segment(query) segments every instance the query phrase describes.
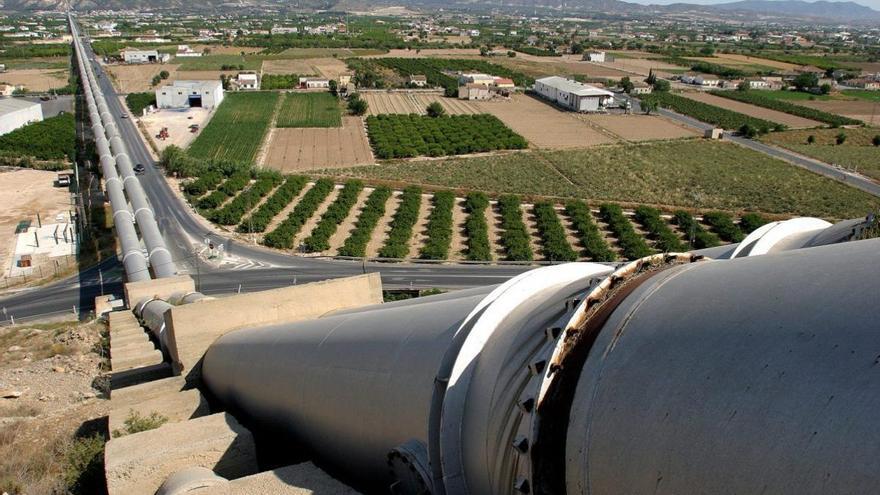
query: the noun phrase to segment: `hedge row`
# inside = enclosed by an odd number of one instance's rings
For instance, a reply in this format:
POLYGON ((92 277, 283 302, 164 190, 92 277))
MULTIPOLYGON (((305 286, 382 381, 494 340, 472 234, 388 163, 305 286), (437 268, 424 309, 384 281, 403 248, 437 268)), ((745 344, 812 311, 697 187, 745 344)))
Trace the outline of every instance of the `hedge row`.
POLYGON ((467 238, 467 248, 466 259, 474 261, 492 260, 491 249, 488 234, 488 227, 485 214, 485 210, 489 205, 488 197, 483 193, 477 192, 468 194, 465 200, 465 210, 468 215, 465 225, 465 231, 467 238))
POLYGON ((238 231, 244 233, 264 232, 274 217, 280 213, 300 192, 307 183, 307 178, 303 176, 288 176, 284 182, 263 205, 239 226, 238 231))
POLYGON ((401 198, 401 202, 392 219, 390 231, 384 245, 379 252, 380 257, 402 259, 408 257, 409 247, 409 241, 414 226, 417 222, 421 203, 422 188, 411 186, 404 189, 401 198))
POLYGON ((691 214, 682 210, 674 212, 673 222, 677 225, 689 240, 691 246, 695 249, 703 249, 718 246, 720 242, 717 236, 705 230, 694 218, 691 214))
POLYGON ((660 210, 646 206, 640 206, 635 211, 635 217, 638 222, 643 225, 650 235, 655 241, 655 248, 662 252, 679 252, 685 250, 685 246, 665 221, 661 218, 661 214, 660 210))
POLYGON ((507 256, 507 260, 512 261, 532 261, 533 255, 527 230, 522 218, 522 212, 519 197, 511 195, 500 196, 498 202, 498 206, 501 217, 501 224, 502 232, 500 237, 507 256))
POLYGON ((632 260, 638 259, 652 254, 653 252, 646 243, 643 237, 636 232, 628 218, 624 214, 620 206, 612 204, 603 204, 600 208, 600 214, 602 218, 607 224, 616 237, 621 248, 625 258, 632 260))
POLYGON ((191 197, 199 197, 211 190, 215 189, 224 179, 224 175, 218 171, 209 171, 199 177, 195 180, 185 185, 184 190, 185 194, 191 197))
POLYGON ((347 181, 334 202, 330 205, 319 221, 310 235, 304 241, 305 250, 308 252, 317 252, 324 251, 330 248, 329 239, 336 231, 339 225, 348 215, 351 209, 357 201, 358 196, 363 188, 363 183, 357 179, 347 181))
POLYGON ((432 202, 433 208, 429 216, 426 228, 427 232, 427 240, 420 253, 422 259, 444 260, 448 258, 452 238, 453 220, 453 208, 455 204, 455 195, 448 191, 440 191, 433 195, 432 202))
POLYGON ((567 239, 565 231, 552 203, 542 202, 534 205, 533 211, 535 216, 538 233, 542 240, 543 252, 545 258, 551 261, 576 261, 578 257, 577 253, 572 249, 567 239))
POLYGON ((721 212, 708 212, 703 217, 704 221, 711 226, 715 233, 724 241, 735 243, 743 240, 744 236, 741 230, 734 222, 732 218, 729 214, 721 212))
POLYGON ((358 218, 354 229, 338 252, 340 256, 364 257, 366 254, 366 248, 379 221, 385 213, 386 204, 392 193, 388 187, 382 186, 376 188, 369 196, 358 218))
POLYGON ((768 223, 768 220, 760 215, 755 213, 746 213, 740 217, 739 227, 746 236, 758 228, 768 223))
POLYGON ((578 234, 581 242, 584 247, 584 254, 593 261, 600 262, 616 261, 616 256, 607 243, 598 227, 592 219, 591 213, 589 208, 583 201, 571 201, 565 204, 565 211, 572 223, 574 228, 578 234))
POLYGON ((257 178, 257 180, 252 186, 221 208, 213 212, 210 216, 211 220, 222 225, 237 225, 245 214, 255 207, 268 193, 281 183, 282 178, 280 174, 276 172, 261 172, 257 178))
POLYGON ((711 91, 712 94, 718 96, 766 108, 829 124, 833 126, 852 125, 859 125, 864 123, 855 119, 833 114, 816 109, 765 96, 756 91, 711 91))
POLYGON ((235 195, 247 186, 250 181, 251 175, 250 171, 240 171, 228 177, 217 189, 207 196, 200 199, 197 203, 198 209, 208 210, 217 208, 230 197, 235 195))
POLYGON ((270 247, 289 249, 293 247, 294 239, 308 219, 312 216, 321 204, 334 188, 334 182, 329 179, 319 179, 314 185, 301 199, 289 216, 274 230, 266 235, 263 240, 264 244, 270 247))

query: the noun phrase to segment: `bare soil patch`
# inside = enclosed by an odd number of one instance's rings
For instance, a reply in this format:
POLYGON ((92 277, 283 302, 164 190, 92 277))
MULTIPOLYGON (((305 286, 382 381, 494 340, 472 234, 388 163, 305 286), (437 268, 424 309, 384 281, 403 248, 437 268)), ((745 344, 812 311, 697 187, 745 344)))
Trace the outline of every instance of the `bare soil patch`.
POLYGON ((317 59, 310 59, 312 65, 321 76, 331 79, 338 79, 339 76, 350 72, 345 63, 341 60, 333 58, 319 58, 317 59))
POLYGON ((19 69, 17 70, 9 70, 0 75, 0 82, 12 85, 23 85, 27 90, 34 91, 46 91, 55 88, 60 88, 66 86, 68 82, 68 71, 65 69, 19 69))
POLYGON ((426 107, 434 102, 439 102, 450 115, 469 114, 481 113, 479 107, 472 102, 445 97, 439 94, 426 93, 382 92, 368 92, 361 95, 368 102, 368 115, 393 114, 426 114, 426 107))
POLYGON ((726 65, 731 65, 735 64, 742 65, 758 65, 771 67, 786 71, 792 71, 800 66, 789 63, 772 60, 763 58, 737 54, 726 54, 720 53, 716 54, 716 58, 723 59, 726 65))
POLYGON ((195 124, 200 125, 200 130, 205 127, 215 112, 201 108, 190 108, 181 110, 163 109, 150 113, 140 119, 146 128, 150 138, 155 144, 160 152, 171 144, 184 148, 190 145, 200 132, 190 132, 189 126, 195 124), (167 127, 169 137, 163 140, 156 137, 163 127, 167 127))
POLYGON ((654 115, 633 115, 580 115, 579 118, 603 128, 624 139, 631 141, 659 140, 684 138, 697 136, 696 132, 663 117, 654 115))
POLYGON ((67 188, 53 187, 57 175, 55 172, 26 169, 13 170, 0 171, 0 198, 3 198, 3 206, 0 210, 0 268, 0 275, 4 276, 8 273, 16 240, 15 230, 18 222, 28 220, 37 225, 37 214, 39 214, 43 222, 52 223, 57 215, 62 214, 67 215, 70 201, 67 188))
POLYGON ((514 95, 510 101, 479 102, 475 104, 480 110, 493 114, 516 132, 523 136, 533 145, 539 148, 556 149, 585 147, 613 142, 613 139, 592 128, 585 122, 578 119, 575 114, 563 111, 549 104, 525 95, 514 95))
POLYGON ((382 58, 386 57, 401 58, 418 58, 441 57, 479 56, 481 52, 477 49, 424 49, 419 51, 403 49, 391 49, 387 54, 372 55, 363 58, 382 58))
POLYGON ((288 74, 311 75, 317 75, 318 71, 311 62, 311 59, 280 59, 278 60, 264 60, 262 66, 263 72, 267 74, 288 74))
POLYGON ((169 76, 166 82, 177 80, 219 80, 221 74, 232 75, 239 71, 179 71, 180 64, 134 64, 132 65, 108 65, 104 67, 111 75, 115 86, 120 93, 146 92, 153 91, 157 88, 151 84, 153 77, 157 75, 164 70, 169 72, 169 76))
POLYGON ((880 125, 880 105, 864 101, 842 101, 838 100, 820 101, 808 101, 798 101, 797 104, 839 115, 860 120, 874 126, 880 125))
POLYGON ((362 119, 358 117, 343 117, 343 125, 339 128, 293 128, 275 129, 271 136, 271 140, 264 163, 267 167, 287 173, 320 168, 337 168, 374 163, 374 159, 367 138, 362 119))
POLYGON ((685 92, 680 94, 691 99, 744 114, 753 117, 763 119, 785 125, 791 128, 804 128, 815 127, 823 125, 822 123, 793 115, 748 104, 700 92, 685 92))

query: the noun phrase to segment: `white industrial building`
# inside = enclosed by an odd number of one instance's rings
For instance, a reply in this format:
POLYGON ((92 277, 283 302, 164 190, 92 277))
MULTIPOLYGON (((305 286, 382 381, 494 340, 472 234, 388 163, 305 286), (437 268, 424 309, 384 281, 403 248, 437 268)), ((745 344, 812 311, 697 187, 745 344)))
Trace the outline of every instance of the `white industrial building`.
POLYGON ((0 135, 4 135, 34 122, 38 122, 43 120, 42 106, 38 103, 32 102, 25 100, 13 98, 0 98, 0 135))
POLYGON ((157 50, 142 50, 129 49, 122 51, 123 60, 127 63, 132 64, 154 63, 160 61, 160 56, 157 50))
POLYGON ((606 61, 606 52, 602 51, 598 52, 590 52, 586 54, 583 58, 585 61, 605 63, 606 61))
POLYGON ((536 80, 534 87, 535 92, 542 97, 567 109, 579 112, 592 112, 601 111, 613 102, 613 94, 609 91, 590 85, 556 76, 552 76, 536 80))
POLYGON ((305 89, 325 89, 330 87, 330 80, 326 78, 312 77, 299 77, 299 84, 300 88, 305 89))
POLYGON ((197 107, 211 109, 217 107, 222 101, 224 97, 222 82, 210 80, 204 81, 182 80, 184 81, 175 81, 156 90, 157 107, 161 109, 186 108, 197 107))

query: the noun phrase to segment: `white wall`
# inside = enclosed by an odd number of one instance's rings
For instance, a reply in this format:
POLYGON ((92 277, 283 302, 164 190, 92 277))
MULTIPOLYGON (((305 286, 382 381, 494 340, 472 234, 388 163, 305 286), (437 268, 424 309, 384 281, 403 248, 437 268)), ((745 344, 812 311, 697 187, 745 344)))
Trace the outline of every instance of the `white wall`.
POLYGON ((189 96, 198 95, 202 97, 202 108, 212 109, 218 106, 222 101, 224 97, 222 87, 218 84, 215 88, 199 86, 194 88, 182 86, 165 86, 156 90, 157 108, 186 108, 190 107, 189 96))
POLYGON ((0 135, 4 135, 17 129, 34 122, 43 121, 43 116, 40 103, 32 106, 14 111, 0 116, 0 135))

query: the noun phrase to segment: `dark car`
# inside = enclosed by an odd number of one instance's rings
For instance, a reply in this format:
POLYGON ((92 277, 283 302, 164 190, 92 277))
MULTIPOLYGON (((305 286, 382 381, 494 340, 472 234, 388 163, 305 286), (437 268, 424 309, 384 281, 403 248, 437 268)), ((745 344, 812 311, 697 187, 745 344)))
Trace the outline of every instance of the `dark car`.
POLYGON ((136 164, 133 169, 136 175, 142 175, 145 171, 146 170, 143 164, 136 164))

